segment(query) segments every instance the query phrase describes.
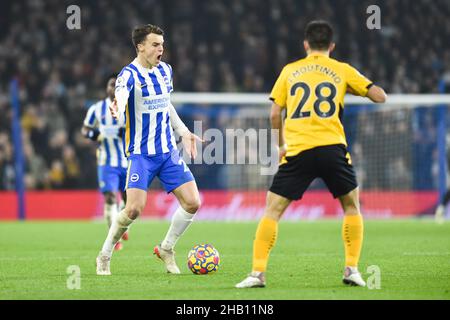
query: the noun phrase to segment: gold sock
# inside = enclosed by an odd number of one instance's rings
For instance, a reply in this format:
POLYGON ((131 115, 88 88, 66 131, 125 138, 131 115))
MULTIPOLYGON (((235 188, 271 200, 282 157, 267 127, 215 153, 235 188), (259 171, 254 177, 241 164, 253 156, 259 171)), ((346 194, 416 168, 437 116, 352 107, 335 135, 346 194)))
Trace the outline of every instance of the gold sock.
POLYGON ((256 231, 255 238, 253 245, 253 266, 252 271, 265 272, 267 267, 270 251, 273 247, 276 241, 278 229, 278 221, 269 218, 263 217, 259 223, 258 227, 256 231))
POLYGON ((344 216, 342 231, 342 237, 344 242, 345 252, 345 266, 357 267, 359 260, 362 246, 363 238, 363 222, 362 215, 348 215, 344 216))

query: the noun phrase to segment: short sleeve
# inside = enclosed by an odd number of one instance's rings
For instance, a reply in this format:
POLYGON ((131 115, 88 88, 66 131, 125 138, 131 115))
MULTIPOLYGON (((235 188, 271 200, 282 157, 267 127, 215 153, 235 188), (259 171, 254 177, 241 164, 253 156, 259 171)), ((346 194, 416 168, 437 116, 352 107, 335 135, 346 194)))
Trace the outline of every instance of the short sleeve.
POLYGON ((170 81, 169 92, 172 92, 174 90, 173 81, 173 73, 172 66, 169 64, 167 64, 167 66, 169 69, 169 77, 170 81))
POLYGON ((347 64, 345 68, 346 72, 346 77, 347 85, 351 87, 355 93, 359 95, 360 96, 366 96, 368 91, 373 84, 373 82, 368 79, 359 72, 358 70, 347 64))
POLYGON ((280 74, 273 87, 270 96, 270 100, 271 100, 275 103, 281 107, 285 107, 286 106, 287 94, 287 73, 286 68, 283 68, 283 69, 280 74))
POLYGON ((134 78, 131 71, 125 68, 124 68, 118 76, 116 80, 115 87, 116 92, 119 91, 126 89, 129 93, 131 91, 134 85, 134 78))
POLYGON ((84 125, 84 126, 93 128, 97 126, 98 124, 95 112, 96 108, 96 104, 93 104, 88 110, 85 118, 83 123, 84 125))

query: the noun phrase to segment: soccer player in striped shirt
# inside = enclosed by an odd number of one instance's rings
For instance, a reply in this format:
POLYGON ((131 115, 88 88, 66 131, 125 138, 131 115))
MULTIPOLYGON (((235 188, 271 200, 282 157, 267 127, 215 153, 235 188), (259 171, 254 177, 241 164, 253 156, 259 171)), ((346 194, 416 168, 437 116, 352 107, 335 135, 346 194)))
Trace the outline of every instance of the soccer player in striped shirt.
POLYGON ((146 204, 148 188, 155 177, 159 178, 165 190, 174 194, 180 204, 172 217, 171 224, 164 240, 154 248, 154 254, 164 262, 168 273, 177 274, 181 272, 175 262, 174 245, 191 223, 200 205, 199 193, 193 176, 186 164, 181 158, 176 147, 174 131, 182 137, 183 147, 191 157, 195 158, 197 151, 195 143, 202 140, 188 130, 177 114, 170 100, 170 94, 173 90, 172 69, 170 65, 160 60, 163 54, 164 34, 162 28, 152 25, 145 25, 133 29, 132 40, 138 56, 128 65, 123 68, 116 81, 115 99, 110 108, 112 115, 120 121, 124 118, 126 122, 125 139, 125 150, 128 161, 127 178, 126 183, 127 201, 125 209, 121 211, 111 227, 96 261, 98 275, 110 275, 110 263, 113 247, 143 210, 146 204))
MULTIPOLYGON (((97 156, 98 174, 98 182, 100 190, 104 196, 104 216, 109 229, 113 220, 125 205, 126 198, 125 187, 127 160, 124 156, 122 135, 124 131, 125 125, 124 121, 118 121, 114 119, 109 111, 109 107, 114 98, 116 75, 110 75, 108 79, 106 88, 107 98, 99 101, 90 107, 86 115, 82 129, 82 134, 93 141, 98 142, 97 156), (118 209, 117 196, 120 191, 122 200, 118 209)), ((120 241, 115 244, 115 250, 121 250, 122 244, 120 241)), ((122 238, 126 240, 129 238, 127 232, 122 238)))

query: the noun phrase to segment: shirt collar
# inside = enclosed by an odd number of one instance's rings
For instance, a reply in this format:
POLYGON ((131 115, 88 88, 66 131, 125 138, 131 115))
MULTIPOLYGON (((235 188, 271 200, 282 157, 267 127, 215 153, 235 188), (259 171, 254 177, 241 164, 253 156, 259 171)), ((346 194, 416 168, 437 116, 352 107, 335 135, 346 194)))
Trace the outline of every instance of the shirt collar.
POLYGON ((329 56, 327 54, 318 52, 315 52, 310 54, 306 57, 309 59, 313 58, 314 57, 324 57, 329 58, 329 56))
POLYGON ((150 69, 143 66, 138 62, 137 58, 135 58, 132 63, 134 65, 139 69, 141 69, 145 71, 154 72, 155 68, 155 67, 150 68, 150 69))

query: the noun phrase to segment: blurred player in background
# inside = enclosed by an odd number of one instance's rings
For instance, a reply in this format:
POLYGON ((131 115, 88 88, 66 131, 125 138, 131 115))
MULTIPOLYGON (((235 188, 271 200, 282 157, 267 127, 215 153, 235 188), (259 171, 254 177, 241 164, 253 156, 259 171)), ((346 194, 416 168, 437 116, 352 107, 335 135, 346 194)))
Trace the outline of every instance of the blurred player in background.
MULTIPOLYGON (((440 224, 444 222, 445 220, 445 211, 449 202, 450 202, 450 188, 448 188, 444 196, 438 205, 435 212, 435 218, 436 222, 440 224)), ((450 170, 450 132, 446 137, 447 151, 446 153, 447 157, 447 171, 450 170)))
MULTIPOLYGON (((118 121, 114 119, 109 111, 109 107, 114 98, 116 76, 112 75, 108 77, 106 90, 107 98, 96 103, 89 108, 85 118, 81 133, 87 138, 98 143, 97 155, 98 173, 98 181, 99 187, 104 196, 104 216, 109 228, 120 210, 124 209, 126 198, 125 185, 127 161, 123 149, 123 135, 125 126, 124 121, 118 121), (121 197, 120 204, 117 203, 117 192, 121 192, 121 197)), ((120 241, 115 244, 115 250, 119 250, 123 247, 120 241)), ((124 240, 128 240, 128 232, 123 235, 124 240)))
POLYGON ((346 92, 371 99, 372 101, 382 103, 386 98, 386 93, 349 65, 337 61, 328 57, 336 45, 332 42, 333 31, 330 25, 323 21, 312 21, 306 28, 304 46, 308 56, 285 66, 275 84, 270 97, 273 102, 271 114, 272 129, 279 129, 279 147, 280 165, 267 196, 267 203, 264 215, 258 225, 253 246, 253 265, 251 274, 235 287, 240 288, 264 287, 266 270, 270 252, 276 241, 278 229, 278 222, 286 209, 292 201, 301 199, 311 182, 318 177, 322 178, 334 197, 339 199, 345 214, 343 224, 342 234, 345 250, 345 266, 343 280, 344 284, 366 286, 357 268, 363 239, 363 222, 360 210, 358 187, 347 144, 342 121, 344 96, 346 92), (282 108, 287 108, 284 126, 281 115, 282 108))
POLYGON ((442 200, 438 205, 435 212, 435 216, 436 222, 438 222, 440 224, 444 222, 445 220, 445 211, 447 206, 450 201, 450 189, 447 189, 447 190, 442 200))
POLYGON ((193 176, 186 164, 181 158, 176 146, 174 130, 182 137, 183 146, 191 157, 195 158, 197 152, 195 141, 203 141, 190 132, 178 116, 170 100, 170 94, 173 90, 172 69, 170 65, 161 61, 163 52, 164 34, 162 29, 153 25, 146 25, 133 29, 132 40, 138 56, 128 65, 123 68, 116 81, 115 99, 110 108, 111 112, 115 118, 121 119, 126 118, 125 148, 128 159, 128 164, 126 185, 127 199, 126 207, 113 222, 97 260, 97 275, 110 275, 110 263, 113 247, 143 210, 147 200, 147 190, 156 175, 168 193, 173 192, 180 204, 172 218, 171 224, 164 240, 154 248, 154 254, 164 262, 167 272, 175 274, 181 273, 175 261, 174 245, 191 223, 200 205, 200 196, 193 176))

